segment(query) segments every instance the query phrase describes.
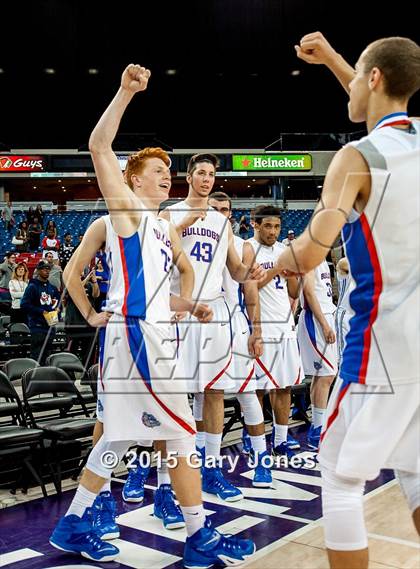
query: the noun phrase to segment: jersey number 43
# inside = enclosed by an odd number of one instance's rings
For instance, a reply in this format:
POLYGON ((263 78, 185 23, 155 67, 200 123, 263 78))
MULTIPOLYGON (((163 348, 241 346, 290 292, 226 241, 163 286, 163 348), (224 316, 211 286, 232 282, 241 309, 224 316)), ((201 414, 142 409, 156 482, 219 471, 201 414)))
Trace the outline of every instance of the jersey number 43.
POLYGON ((194 245, 190 253, 190 256, 195 257, 198 262, 202 261, 208 263, 212 262, 213 256, 212 243, 201 242, 197 241, 194 245))

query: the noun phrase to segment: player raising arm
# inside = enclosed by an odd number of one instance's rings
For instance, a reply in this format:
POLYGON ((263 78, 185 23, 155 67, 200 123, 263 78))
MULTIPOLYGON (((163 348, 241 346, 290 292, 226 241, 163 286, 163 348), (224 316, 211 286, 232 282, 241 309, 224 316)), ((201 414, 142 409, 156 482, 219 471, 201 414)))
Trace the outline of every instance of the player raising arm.
POLYGON ((341 55, 335 51, 326 39, 321 32, 315 32, 303 36, 299 45, 295 45, 297 56, 305 62, 313 64, 323 64, 331 70, 348 94, 349 92, 349 84, 354 77, 356 72, 353 67, 347 63, 341 55))
MULTIPOLYGON (((366 122, 368 136, 346 146, 336 154, 328 169, 320 202, 306 231, 281 254, 276 263, 279 272, 306 273, 321 263, 341 230, 355 288, 350 295, 351 315, 339 375, 328 405, 322 433, 319 457, 323 481, 322 495, 325 536, 331 568, 336 569, 366 569, 368 565, 368 544, 362 504, 365 481, 375 479, 381 468, 395 468, 412 513, 416 528, 420 532, 420 433, 418 353, 420 338, 418 315, 419 283, 419 251, 420 121, 407 119, 408 100, 420 89, 420 46, 406 38, 392 37, 375 41, 364 50, 357 63, 355 75, 348 84, 350 120, 357 123, 366 122)), ((315 43, 311 39, 302 41, 307 56, 318 54, 322 40, 319 36, 315 43)), ((338 70, 322 58, 318 63, 327 63, 345 87, 344 65, 338 70)))

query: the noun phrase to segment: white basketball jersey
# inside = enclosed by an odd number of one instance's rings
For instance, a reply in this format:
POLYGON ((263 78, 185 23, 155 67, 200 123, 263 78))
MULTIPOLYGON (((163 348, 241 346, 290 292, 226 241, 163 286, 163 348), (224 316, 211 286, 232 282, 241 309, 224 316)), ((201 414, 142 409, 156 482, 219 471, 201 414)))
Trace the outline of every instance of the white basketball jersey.
POLYGON ((172 263, 172 248, 169 236, 169 223, 165 220, 157 218, 152 212, 143 211, 138 229, 133 235, 127 238, 121 237, 115 232, 109 215, 103 216, 106 228, 106 244, 105 249, 106 261, 110 270, 110 281, 105 310, 125 316, 136 317, 151 323, 169 326, 171 315, 169 302, 170 296, 170 274, 172 263))
MULTIPOLYGON (((259 290, 260 299, 262 336, 265 338, 296 337, 295 325, 288 294, 287 280, 277 274, 272 280, 259 290)), ((272 269, 281 252, 285 250, 286 246, 278 242, 271 246, 266 246, 259 243, 256 239, 253 238, 248 240, 256 254, 256 262, 266 270, 272 269)))
MULTIPOLYGON (((324 261, 314 269, 314 289, 315 295, 320 305, 323 314, 333 314, 336 309, 332 299, 333 295, 330 271, 327 261, 324 261)), ((300 302, 302 307, 308 310, 310 309, 305 299, 303 289, 300 294, 300 302)))
MULTIPOLYGON (((230 273, 226 265, 223 271, 223 293, 230 312, 232 316, 236 312, 242 310, 243 306, 243 297, 241 285, 231 277, 230 273)), ((238 236, 234 236, 234 245, 237 253, 241 260, 243 255, 243 248, 245 241, 238 236)))
POLYGON ((418 382, 420 378, 418 352, 420 341, 419 299, 420 265, 420 121, 414 120, 408 130, 397 129, 388 124, 402 115, 396 113, 383 119, 371 133, 357 142, 351 143, 364 157, 370 169, 371 177, 371 190, 368 202, 362 214, 354 212, 349 222, 343 227, 343 239, 356 288, 350 293, 350 306, 352 313, 343 356, 341 376, 345 381, 358 382, 370 385, 388 385, 392 394, 392 384, 418 382))
MULTIPOLYGON (((212 208, 208 208, 204 221, 200 219, 183 231, 180 237, 182 246, 192 265, 195 277, 194 291, 192 296, 194 300, 210 301, 222 296, 222 289, 223 271, 226 265, 228 245, 228 230, 229 220, 212 208)), ((167 208, 170 215, 171 224, 179 225, 185 216, 189 215, 193 209, 184 200, 167 208)), ((179 273, 175 268, 171 281, 171 293, 180 295, 179 273)))
POLYGON ((346 275, 342 276, 337 273, 336 278, 337 276, 338 293, 337 310, 345 311, 346 312, 350 310, 350 292, 354 289, 355 285, 350 273, 346 275))

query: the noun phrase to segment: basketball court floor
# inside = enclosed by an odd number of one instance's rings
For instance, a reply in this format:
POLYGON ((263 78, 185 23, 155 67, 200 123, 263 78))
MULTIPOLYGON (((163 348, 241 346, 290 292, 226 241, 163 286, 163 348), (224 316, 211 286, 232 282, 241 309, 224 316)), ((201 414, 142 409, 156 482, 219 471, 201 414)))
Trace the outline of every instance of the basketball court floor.
MULTIPOLYGON (((246 457, 240 453, 241 444, 233 444, 223 449, 223 453, 232 458, 239 455, 238 466, 229 478, 244 492, 244 499, 234 503, 226 503, 211 495, 204 494, 206 513, 212 517, 217 528, 224 532, 255 540, 259 551, 244 565, 252 569, 327 569, 328 565, 323 542, 321 511, 320 468, 273 469, 273 489, 256 489, 251 486, 252 472, 247 465, 246 457)), ((48 539, 57 521, 65 512, 74 493, 75 484, 68 481, 61 496, 52 495, 47 498, 30 499, 18 496, 14 506, 4 491, 0 496, 3 502, 0 512, 1 557, 0 566, 12 569, 49 569, 61 567, 95 567, 147 569, 178 569, 182 567, 182 556, 185 530, 165 530, 159 521, 153 517, 153 491, 156 486, 156 470, 152 469, 147 485, 143 504, 129 504, 122 501, 121 494, 125 473, 112 482, 112 491, 117 501, 121 534, 120 539, 113 542, 122 550, 118 561, 107 563, 91 562, 76 556, 60 552, 49 545, 48 539)), ((381 475, 367 486, 365 509, 371 549, 371 569, 416 569, 420 568, 420 544, 411 521, 408 509, 391 471, 382 471, 381 475)), ((296 454, 304 458, 313 457, 313 453, 305 449, 305 427, 301 425, 291 429, 291 433, 302 442, 302 450, 296 454)))

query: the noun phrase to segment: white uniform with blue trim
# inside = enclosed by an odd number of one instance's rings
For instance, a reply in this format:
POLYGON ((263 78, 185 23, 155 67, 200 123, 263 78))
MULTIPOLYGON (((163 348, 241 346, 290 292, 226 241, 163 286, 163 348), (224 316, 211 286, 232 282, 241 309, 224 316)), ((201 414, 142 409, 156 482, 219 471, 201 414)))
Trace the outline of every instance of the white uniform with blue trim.
POLYGON ((349 329, 349 323, 351 315, 350 300, 350 294, 355 286, 350 273, 346 275, 340 275, 337 271, 338 296, 337 309, 335 313, 335 324, 337 343, 338 364, 340 364, 342 360, 342 356, 344 349, 346 335, 349 329))
POLYGON ((114 313, 106 328, 101 355, 101 388, 98 402, 103 407, 104 438, 111 441, 148 439, 167 440, 195 434, 195 424, 188 402, 183 374, 176 359, 176 347, 170 334, 169 275, 172 259, 172 250, 169 234, 169 224, 147 211, 143 211, 138 229, 131 237, 125 238, 118 236, 113 229, 110 216, 102 217, 106 227, 106 257, 110 272, 110 285, 105 309, 114 313))
POLYGON ((392 128, 392 122, 407 116, 401 112, 383 118, 368 136, 352 144, 362 155, 368 164, 371 175, 371 190, 369 200, 362 214, 354 213, 343 229, 343 239, 355 287, 350 296, 350 327, 346 337, 340 374, 328 405, 326 420, 321 438, 320 463, 342 475, 363 479, 374 479, 383 467, 420 474, 420 377, 418 363, 418 348, 420 341, 419 303, 420 299, 420 269, 418 260, 420 256, 420 121, 414 121, 407 130, 392 128))
MULTIPOLYGON (((255 391, 256 387, 256 380, 254 370, 254 359, 249 355, 248 342, 250 334, 250 329, 247 317, 245 313, 244 299, 241 285, 237 281, 233 280, 226 266, 223 272, 223 294, 231 315, 232 336, 233 340, 232 347, 232 361, 227 373, 235 383, 235 387, 230 391, 233 393, 241 393, 255 391)), ((242 259, 243 255, 243 249, 245 241, 238 236, 234 236, 234 244, 239 257, 242 259)))
MULTIPOLYGON (((226 266, 228 243, 229 220, 213 208, 207 208, 205 220, 199 220, 183 231, 180 237, 182 247, 193 267, 195 278, 193 299, 210 305, 214 314, 212 322, 203 324, 192 316, 180 321, 177 326, 180 359, 183 359, 188 388, 189 392, 202 392, 206 389, 228 390, 234 387, 234 383, 228 373, 232 357, 231 343, 232 339, 230 314, 222 292, 223 271, 226 266)), ((184 200, 166 208, 171 222, 175 226, 180 224, 185 217, 193 210, 184 200)), ((175 269, 171 284, 171 292, 179 295, 179 274, 175 269)))
MULTIPOLYGON (((337 343, 330 344, 326 342, 320 325, 311 310, 306 300, 303 292, 300 293, 300 302, 303 309, 300 313, 298 327, 298 339, 303 365, 305 375, 316 376, 335 376, 337 372, 337 343)), ((322 312, 330 327, 334 330, 335 328, 334 316, 336 309, 332 299, 333 294, 329 267, 327 262, 324 261, 314 269, 314 289, 315 295, 320 305, 322 312)))
MULTIPOLYGON (((261 357, 256 359, 257 389, 277 389, 299 384, 302 378, 302 367, 296 335, 294 318, 289 299, 287 284, 287 280, 277 274, 272 280, 259 290, 261 315, 261 324, 263 343, 263 353, 261 357)), ((254 250, 257 263, 267 270, 271 269, 279 256, 287 247, 278 242, 271 246, 265 246, 253 238, 248 240, 254 250)))

